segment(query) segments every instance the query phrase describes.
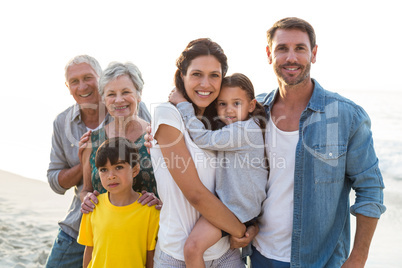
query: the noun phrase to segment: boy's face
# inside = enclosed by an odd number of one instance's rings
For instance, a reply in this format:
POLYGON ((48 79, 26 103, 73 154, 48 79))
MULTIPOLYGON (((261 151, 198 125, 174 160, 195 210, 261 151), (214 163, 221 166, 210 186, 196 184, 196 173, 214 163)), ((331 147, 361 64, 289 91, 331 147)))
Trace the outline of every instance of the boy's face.
POLYGON ((111 165, 110 161, 108 160, 105 166, 99 167, 98 169, 102 185, 106 190, 112 193, 117 193, 131 190, 133 183, 133 179, 139 172, 139 164, 138 164, 132 168, 127 162, 119 160, 115 165, 111 165))

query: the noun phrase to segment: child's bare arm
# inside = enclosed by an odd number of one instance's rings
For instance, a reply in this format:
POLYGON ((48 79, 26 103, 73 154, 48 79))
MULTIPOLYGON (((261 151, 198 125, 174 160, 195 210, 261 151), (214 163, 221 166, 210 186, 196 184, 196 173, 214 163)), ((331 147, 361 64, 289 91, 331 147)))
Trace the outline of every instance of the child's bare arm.
POLYGON ((153 251, 147 251, 147 257, 146 264, 146 268, 153 268, 154 264, 153 258, 154 260, 154 254, 155 250, 151 250, 153 251))
POLYGON ((87 246, 85 248, 83 259, 83 266, 84 268, 88 267, 88 265, 90 262, 92 258, 93 247, 87 246))

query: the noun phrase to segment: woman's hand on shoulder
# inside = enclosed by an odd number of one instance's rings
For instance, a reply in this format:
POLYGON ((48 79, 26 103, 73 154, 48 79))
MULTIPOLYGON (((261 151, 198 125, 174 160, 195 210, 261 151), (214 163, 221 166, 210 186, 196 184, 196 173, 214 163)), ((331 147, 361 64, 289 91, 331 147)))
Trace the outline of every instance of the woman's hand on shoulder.
POLYGON ((157 198, 154 193, 145 191, 140 192, 142 193, 141 197, 138 199, 138 203, 140 203, 143 205, 144 205, 148 204, 148 206, 152 206, 155 205, 155 208, 159 210, 161 209, 163 204, 162 201, 157 198))
POLYGON ((150 153, 150 150, 148 149, 152 148, 152 146, 151 142, 153 139, 152 133, 151 135, 152 130, 151 126, 147 126, 146 130, 147 134, 144 135, 144 139, 145 139, 144 145, 147 149, 148 153, 150 153))
POLYGON ((84 214, 88 214, 86 213, 92 212, 95 207, 95 204, 98 204, 99 200, 98 202, 97 196, 99 195, 99 192, 95 190, 93 193, 89 192, 85 195, 84 199, 81 205, 81 212, 84 214))

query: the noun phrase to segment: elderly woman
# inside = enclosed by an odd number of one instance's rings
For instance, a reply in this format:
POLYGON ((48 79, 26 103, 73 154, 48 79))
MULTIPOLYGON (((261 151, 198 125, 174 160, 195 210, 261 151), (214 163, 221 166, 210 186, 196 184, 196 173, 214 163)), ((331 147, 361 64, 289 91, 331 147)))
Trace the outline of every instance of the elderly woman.
POLYGON ((133 63, 123 63, 112 62, 103 73, 99 80, 99 92, 108 111, 114 120, 103 127, 93 132, 89 131, 81 138, 80 144, 83 149, 81 161, 84 165, 83 169, 84 183, 80 197, 83 201, 82 210, 84 213, 92 210, 95 206, 89 201, 91 200, 97 203, 96 194, 106 192, 101 183, 95 163, 95 155, 98 148, 102 142, 109 138, 116 137, 124 137, 133 142, 134 146, 138 146, 141 170, 139 174, 134 178, 133 189, 140 192, 147 191, 138 202, 153 204, 160 203, 153 193, 157 193, 155 180, 150 157, 144 144, 144 137, 148 123, 142 119, 138 117, 137 113, 141 97, 142 90, 144 82, 140 71, 133 63))

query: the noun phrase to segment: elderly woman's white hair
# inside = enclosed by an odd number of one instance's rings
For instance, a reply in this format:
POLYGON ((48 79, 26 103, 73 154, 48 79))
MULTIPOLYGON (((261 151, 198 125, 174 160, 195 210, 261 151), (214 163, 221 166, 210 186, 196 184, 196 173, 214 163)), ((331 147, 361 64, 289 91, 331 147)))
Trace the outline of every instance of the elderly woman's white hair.
POLYGON ((102 73, 102 69, 98 61, 94 58, 88 55, 79 55, 69 60, 65 67, 65 78, 67 83, 67 71, 69 67, 76 64, 85 63, 89 64, 91 66, 98 76, 99 77, 100 77, 102 73))
POLYGON ((104 89, 107 84, 111 81, 123 75, 127 75, 133 83, 136 89, 139 97, 141 95, 144 83, 141 73, 137 66, 130 62, 123 63, 117 62, 111 62, 108 66, 103 72, 99 80, 99 93, 103 100, 104 98, 104 89))

